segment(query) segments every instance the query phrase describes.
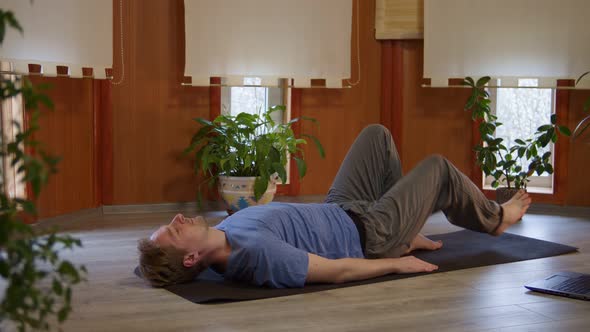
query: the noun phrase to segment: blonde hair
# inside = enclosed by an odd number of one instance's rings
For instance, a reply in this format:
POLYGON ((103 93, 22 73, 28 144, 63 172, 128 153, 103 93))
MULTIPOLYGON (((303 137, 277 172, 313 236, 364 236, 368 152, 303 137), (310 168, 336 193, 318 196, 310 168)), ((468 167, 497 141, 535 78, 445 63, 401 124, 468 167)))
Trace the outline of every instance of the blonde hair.
POLYGON ((185 267, 183 263, 185 253, 173 247, 160 247, 153 241, 145 238, 139 240, 138 244, 139 256, 139 267, 144 279, 150 283, 154 287, 162 287, 174 284, 186 282, 192 280, 208 266, 198 263, 191 267, 185 267))

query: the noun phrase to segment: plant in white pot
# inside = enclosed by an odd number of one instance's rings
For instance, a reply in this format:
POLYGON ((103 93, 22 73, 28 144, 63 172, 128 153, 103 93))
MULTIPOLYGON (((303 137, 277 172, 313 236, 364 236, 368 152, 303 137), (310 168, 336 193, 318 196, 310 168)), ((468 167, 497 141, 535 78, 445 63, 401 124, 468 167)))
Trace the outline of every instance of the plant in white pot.
POLYGON ((304 177, 307 169, 301 145, 307 143, 305 138, 312 139, 323 159, 325 155, 324 150, 318 139, 311 135, 303 134, 297 138, 291 126, 302 119, 318 123, 315 119, 303 117, 294 119, 285 124, 277 123, 271 117, 271 113, 285 110, 285 106, 272 106, 268 110, 257 114, 241 113, 236 116, 222 114, 212 121, 201 118, 193 119, 202 126, 193 136, 189 147, 185 148, 185 153, 195 153, 195 173, 205 173, 206 179, 199 186, 197 194, 199 205, 201 201, 201 185, 208 182, 210 186, 217 182, 222 199, 226 202, 230 213, 253 205, 266 204, 272 200, 276 191, 277 180, 281 179, 283 183, 287 182, 286 165, 291 154, 297 165, 299 177, 304 177))
POLYGON ((538 127, 536 132, 530 138, 516 138, 509 147, 505 146, 504 139, 493 136, 497 128, 502 125, 491 111, 489 94, 485 89, 485 85, 490 81, 490 77, 482 77, 476 82, 470 77, 466 77, 463 84, 472 88, 472 93, 465 106, 465 110, 471 110, 473 121, 479 121, 480 143, 474 147, 477 157, 477 162, 486 176, 493 176, 491 187, 496 188, 496 200, 500 203, 507 201, 520 189, 526 189, 531 176, 535 174, 540 175, 546 172, 552 175, 553 171, 550 151, 542 153, 542 149, 546 147, 550 142, 556 143, 559 134, 570 136, 571 132, 568 127, 557 124, 557 118, 556 114, 551 115, 550 123, 538 127))

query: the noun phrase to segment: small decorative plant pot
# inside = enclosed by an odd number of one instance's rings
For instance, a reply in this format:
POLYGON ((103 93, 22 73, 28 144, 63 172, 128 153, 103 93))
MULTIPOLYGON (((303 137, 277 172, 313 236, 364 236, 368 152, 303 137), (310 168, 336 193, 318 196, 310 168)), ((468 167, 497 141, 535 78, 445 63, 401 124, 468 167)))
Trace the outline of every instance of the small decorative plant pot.
POLYGON ((227 204, 229 214, 233 213, 251 206, 267 204, 272 201, 276 192, 276 178, 271 176, 267 190, 258 201, 255 201, 254 196, 254 184, 256 177, 243 177, 219 176, 219 192, 223 200, 227 204))
POLYGON ((502 187, 496 189, 496 201, 500 204, 502 204, 510 200, 520 189, 502 187))

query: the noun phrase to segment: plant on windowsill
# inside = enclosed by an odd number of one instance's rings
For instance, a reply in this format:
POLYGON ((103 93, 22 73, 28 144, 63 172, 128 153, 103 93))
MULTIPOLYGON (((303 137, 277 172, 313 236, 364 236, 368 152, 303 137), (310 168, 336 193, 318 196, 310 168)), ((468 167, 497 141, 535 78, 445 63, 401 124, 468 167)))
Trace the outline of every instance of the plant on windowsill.
MULTIPOLYGON (((37 214, 35 200, 51 174, 56 172, 56 166, 59 159, 44 152, 40 142, 36 141, 33 134, 39 129, 38 120, 40 113, 38 107, 40 103, 52 109, 52 102, 48 97, 40 92, 41 86, 34 87, 26 78, 14 80, 2 75, 0 79, 0 97, 2 101, 22 95, 26 111, 30 113, 28 128, 23 128, 17 123, 13 124, 17 134, 13 140, 6 141, 0 135, 0 163, 7 159, 17 171, 17 180, 31 186, 33 197, 14 197, 3 190, 5 169, 0 166, 0 283, 3 293, 0 297, 0 331, 18 329, 18 331, 35 330, 34 331, 55 329, 54 316, 60 324, 67 318, 72 309, 72 286, 83 280, 85 272, 84 266, 78 266, 60 257, 61 250, 81 247, 81 241, 68 235, 58 235, 54 231, 47 234, 41 234, 23 220, 37 214), (32 147, 37 151, 35 155, 28 153, 32 147)), ((14 28, 22 33, 22 29, 12 12, 0 9, 0 45, 3 41, 6 28, 14 28)))
POLYGON ((470 77, 466 77, 462 84, 471 87, 471 94, 465 105, 465 110, 472 110, 472 120, 479 122, 480 143, 474 147, 477 158, 477 162, 485 175, 493 177, 492 187, 496 189, 497 202, 504 203, 519 189, 526 189, 531 176, 535 174, 540 175, 546 172, 552 175, 553 169, 550 150, 541 155, 538 153, 551 142, 556 143, 559 134, 569 137, 571 133, 568 127, 557 124, 557 114, 552 114, 550 123, 538 127, 532 137, 515 139, 512 146, 508 148, 504 143, 504 139, 495 137, 496 128, 502 125, 491 111, 490 106, 491 102, 489 94, 485 89, 485 85, 490 81, 490 77, 482 77, 476 82, 470 77), (526 164, 525 169, 520 165, 526 164))
POLYGON ((272 112, 285 111, 285 106, 272 106, 266 111, 255 114, 241 113, 236 116, 222 114, 212 121, 201 118, 193 119, 202 126, 193 136, 189 146, 185 149, 185 153, 195 153, 195 174, 204 173, 206 178, 199 186, 197 194, 199 207, 201 203, 201 184, 208 183, 210 188, 219 179, 219 191, 228 208, 228 212, 232 213, 252 205, 266 204, 272 200, 276 191, 276 183, 279 178, 284 184, 287 180, 286 166, 290 154, 297 164, 298 173, 301 178, 305 176, 307 168, 301 145, 307 143, 305 138, 312 139, 322 158, 325 156, 324 149, 316 137, 306 134, 296 137, 291 125, 301 120, 307 120, 317 124, 315 119, 304 117, 293 119, 285 124, 276 123, 271 117, 272 112))

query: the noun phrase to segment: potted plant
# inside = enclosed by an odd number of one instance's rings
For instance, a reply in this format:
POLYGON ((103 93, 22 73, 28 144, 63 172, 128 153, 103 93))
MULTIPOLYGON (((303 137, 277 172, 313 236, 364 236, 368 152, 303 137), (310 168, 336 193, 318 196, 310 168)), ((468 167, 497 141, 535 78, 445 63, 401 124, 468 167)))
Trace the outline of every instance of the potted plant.
POLYGON ((472 110, 472 120, 479 122, 480 143, 474 147, 477 158, 477 162, 485 175, 494 177, 491 186, 496 189, 496 198, 499 203, 507 201, 520 189, 526 189, 531 176, 535 174, 540 175, 545 172, 552 174, 553 170, 550 150, 541 154, 542 149, 546 147, 550 142, 556 143, 559 134, 570 136, 571 132, 566 126, 558 125, 556 114, 551 115, 550 123, 538 127, 532 137, 515 139, 508 149, 503 138, 494 137, 494 133, 498 127, 502 125, 491 111, 489 94, 485 89, 485 85, 490 81, 490 77, 482 77, 476 82, 470 77, 466 77, 463 84, 471 87, 472 92, 465 106, 465 110, 472 110))
POLYGON ((293 119, 285 124, 276 123, 271 116, 273 112, 284 111, 286 106, 272 106, 266 111, 255 114, 241 113, 236 116, 222 114, 212 121, 201 118, 193 119, 202 126, 193 136, 189 146, 185 149, 185 153, 195 153, 195 173, 203 172, 207 178, 199 185, 198 194, 199 206, 201 201, 201 185, 206 182, 211 186, 218 180, 220 193, 231 213, 249 206, 268 203, 273 199, 278 178, 285 184, 287 179, 286 167, 289 155, 293 156, 297 166, 299 176, 304 178, 307 168, 301 145, 307 143, 305 138, 312 139, 323 159, 325 155, 323 147, 317 138, 311 135, 304 134, 297 138, 291 126, 302 119, 318 124, 315 119, 305 117, 293 119))

